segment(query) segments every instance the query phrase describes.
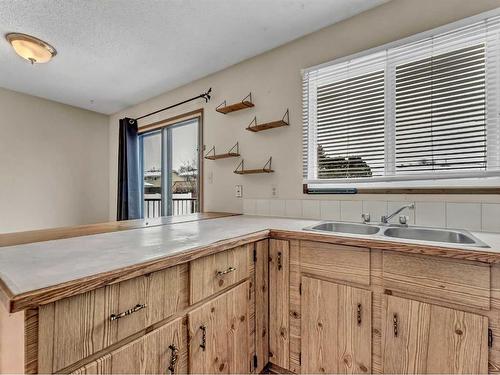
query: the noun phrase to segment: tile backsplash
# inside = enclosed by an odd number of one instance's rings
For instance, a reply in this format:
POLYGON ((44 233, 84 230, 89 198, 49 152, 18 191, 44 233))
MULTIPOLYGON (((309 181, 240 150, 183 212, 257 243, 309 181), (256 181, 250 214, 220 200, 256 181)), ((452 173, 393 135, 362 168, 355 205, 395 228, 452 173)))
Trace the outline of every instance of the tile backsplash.
MULTIPOLYGON (((259 199, 243 199, 243 210, 244 214, 271 216, 306 218, 322 220, 335 220, 355 222, 362 222, 361 213, 370 213, 372 222, 379 222, 381 216, 393 212, 398 208, 411 202, 404 202, 377 200, 311 200, 259 199)), ((443 227, 500 233, 500 203, 466 203, 427 201, 416 201, 414 210, 404 210, 401 214, 409 217, 408 223, 424 226, 437 227, 443 227)), ((397 222, 398 214, 392 221, 397 222)))

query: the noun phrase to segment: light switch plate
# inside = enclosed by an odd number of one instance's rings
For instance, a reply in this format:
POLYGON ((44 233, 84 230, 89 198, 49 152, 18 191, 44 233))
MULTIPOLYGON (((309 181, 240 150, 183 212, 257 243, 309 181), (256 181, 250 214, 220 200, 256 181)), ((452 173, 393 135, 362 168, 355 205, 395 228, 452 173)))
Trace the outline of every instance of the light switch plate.
POLYGON ((242 198, 243 193, 242 190, 243 189, 242 185, 235 185, 235 196, 238 198, 242 198))

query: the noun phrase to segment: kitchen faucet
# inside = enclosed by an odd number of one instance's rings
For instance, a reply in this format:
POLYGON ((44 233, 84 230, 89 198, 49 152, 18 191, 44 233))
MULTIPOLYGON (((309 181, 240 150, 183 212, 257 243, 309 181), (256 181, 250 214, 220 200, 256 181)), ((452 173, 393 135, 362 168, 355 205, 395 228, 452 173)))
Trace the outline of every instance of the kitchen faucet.
MULTIPOLYGON (((414 209, 416 204, 412 203, 401 207, 391 214, 389 215, 385 215, 381 217, 381 223, 386 224, 388 224, 389 220, 402 211, 406 208, 410 209, 414 209)), ((405 222, 400 224, 406 224, 406 220, 404 220, 405 222)))

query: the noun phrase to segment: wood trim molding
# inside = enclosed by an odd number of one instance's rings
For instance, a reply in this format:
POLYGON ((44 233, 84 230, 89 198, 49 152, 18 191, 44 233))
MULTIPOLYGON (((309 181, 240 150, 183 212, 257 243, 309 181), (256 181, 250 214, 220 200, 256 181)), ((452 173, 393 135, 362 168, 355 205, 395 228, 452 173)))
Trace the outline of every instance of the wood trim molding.
POLYGON ((137 133, 142 134, 152 131, 156 130, 184 121, 197 118, 201 118, 203 120, 204 109, 202 108, 181 114, 162 120, 141 126, 139 128, 137 133))
POLYGON ((447 194, 452 195, 456 194, 495 195, 500 194, 500 187, 459 187, 425 188, 359 188, 361 189, 354 188, 332 189, 330 190, 325 188, 324 190, 318 189, 311 191, 308 186, 308 184, 303 184, 303 194, 312 195, 334 195, 341 194, 345 195, 368 194, 432 194, 436 195, 447 194))

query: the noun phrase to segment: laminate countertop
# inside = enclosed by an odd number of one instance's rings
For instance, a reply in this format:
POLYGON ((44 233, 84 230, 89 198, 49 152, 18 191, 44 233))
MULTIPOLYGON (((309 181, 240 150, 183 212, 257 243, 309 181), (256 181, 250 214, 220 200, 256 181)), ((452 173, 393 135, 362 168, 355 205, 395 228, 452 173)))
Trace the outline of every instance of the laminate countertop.
POLYGON ((339 234, 327 234, 302 230, 321 221, 314 220, 240 215, 197 221, 181 222, 149 227, 11 246, 0 247, 0 289, 3 293, 1 300, 6 303, 9 311, 17 311, 66 296, 70 293, 77 294, 115 281, 187 261, 245 243, 271 237, 320 241, 340 244, 432 255, 494 263, 500 263, 500 234, 473 232, 475 236, 490 246, 490 248, 480 248, 461 246, 436 246, 429 242, 391 239, 371 236, 339 234), (63 289, 71 291, 60 294, 63 289), (42 295, 49 296, 43 300, 42 295))

